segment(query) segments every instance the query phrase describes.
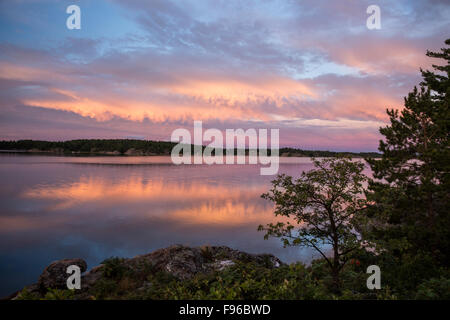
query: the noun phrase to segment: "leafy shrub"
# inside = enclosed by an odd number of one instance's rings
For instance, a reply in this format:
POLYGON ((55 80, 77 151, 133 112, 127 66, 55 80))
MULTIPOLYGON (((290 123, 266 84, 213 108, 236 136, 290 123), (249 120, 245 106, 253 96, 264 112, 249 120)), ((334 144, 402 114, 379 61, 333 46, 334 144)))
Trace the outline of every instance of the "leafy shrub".
POLYGON ((102 262, 103 266, 102 271, 103 269, 103 275, 105 278, 116 279, 121 279, 125 274, 128 269, 125 265, 124 262, 124 258, 112 257, 107 259, 102 262))
POLYGON ((67 289, 63 290, 57 289, 53 289, 49 288, 47 293, 45 294, 44 299, 45 300, 70 300, 74 299, 74 290, 69 290, 67 289))
POLYGON ((450 300, 450 278, 440 277, 442 278, 433 278, 426 281, 419 285, 415 298, 423 300, 437 300, 435 299, 444 300, 450 300))

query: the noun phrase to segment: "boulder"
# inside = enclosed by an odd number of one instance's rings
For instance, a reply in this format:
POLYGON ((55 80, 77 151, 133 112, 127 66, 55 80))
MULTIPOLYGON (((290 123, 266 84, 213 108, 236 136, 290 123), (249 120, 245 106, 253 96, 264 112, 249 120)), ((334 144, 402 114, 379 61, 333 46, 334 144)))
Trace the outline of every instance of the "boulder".
POLYGON ((40 276, 38 280, 38 285, 41 290, 45 291, 49 288, 63 289, 67 289, 67 278, 71 275, 67 273, 67 268, 71 265, 76 265, 80 267, 80 271, 83 272, 87 270, 87 263, 82 259, 77 258, 73 259, 66 259, 60 260, 53 262, 48 266, 44 270, 40 276))

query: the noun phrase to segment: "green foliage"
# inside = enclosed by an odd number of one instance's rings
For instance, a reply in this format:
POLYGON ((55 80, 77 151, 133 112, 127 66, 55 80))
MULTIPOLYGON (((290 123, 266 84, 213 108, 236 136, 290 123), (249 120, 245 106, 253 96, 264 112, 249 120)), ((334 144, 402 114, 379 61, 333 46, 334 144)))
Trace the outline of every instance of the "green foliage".
POLYGON ((128 270, 128 269, 124 263, 124 259, 122 258, 116 257, 112 257, 105 260, 101 263, 103 266, 102 270, 104 278, 115 279, 119 279, 123 277, 128 270))
POLYGON ((25 287, 17 296, 16 299, 19 300, 39 300, 40 298, 39 294, 32 292, 29 291, 28 288, 25 287))
MULTIPOLYGON (((18 299, 112 299, 170 299, 231 299, 235 300, 250 299, 314 300, 321 299, 334 300, 385 299, 448 299, 450 279, 445 270, 441 270, 430 280, 422 281, 416 286, 405 287, 400 291, 391 287, 399 285, 394 280, 404 272, 404 278, 420 276, 426 270, 420 270, 414 273, 415 268, 403 265, 397 265, 389 260, 390 256, 375 256, 369 252, 358 253, 341 269, 341 292, 335 292, 333 288, 333 279, 327 262, 323 259, 313 260, 309 266, 300 263, 284 264, 277 268, 251 262, 235 261, 235 265, 213 273, 200 273, 189 279, 182 280, 151 265, 126 265, 121 259, 115 258, 107 259, 104 265, 108 266, 108 271, 102 272, 102 277, 86 291, 50 289, 43 297, 29 292, 25 289, 20 293, 18 299), (382 270, 382 290, 369 290, 366 286, 367 275, 365 268, 375 261, 379 263, 382 270)), ((404 283, 406 279, 400 279, 398 283, 404 283)), ((412 260, 411 265, 420 262, 412 260)))
MULTIPOLYGON (((284 300, 315 299, 339 299, 340 297, 333 294, 326 284, 326 280, 314 277, 311 268, 299 263, 288 265, 284 265, 278 268, 267 268, 251 263, 239 263, 220 272, 208 275, 198 275, 189 280, 181 281, 173 280, 164 285, 153 279, 151 288, 147 290, 141 298, 148 299, 280 299, 284 300)), ((363 286, 365 278, 360 276, 360 284, 361 292, 349 291, 348 297, 354 299, 363 299, 371 297, 369 290, 363 286)))
POLYGON ((113 279, 103 278, 99 280, 98 280, 91 291, 92 295, 97 299, 109 299, 107 298, 113 299, 117 297, 118 285, 118 281, 113 279))
MULTIPOLYGON (((396 277, 389 280, 395 290, 403 295, 407 295, 423 281, 437 276, 442 268, 448 270, 450 259, 450 217, 448 213, 450 194, 449 174, 450 170, 450 111, 449 107, 450 97, 450 48, 445 47, 439 53, 427 52, 427 56, 443 60, 444 65, 433 65, 434 71, 422 71, 423 80, 420 84, 420 89, 414 88, 405 99, 405 107, 401 110, 387 110, 390 120, 390 125, 379 129, 385 140, 380 141, 379 149, 382 153, 382 159, 367 159, 373 171, 374 179, 370 181, 367 196, 372 205, 367 210, 367 225, 361 229, 365 239, 377 245, 389 263, 391 271, 395 270, 396 277)), ((450 38, 445 44, 450 46, 450 38)))
POLYGON ((418 286, 417 293, 415 297, 416 299, 427 300, 450 300, 450 279, 442 277, 440 278, 432 278, 424 282, 418 286))
POLYGON ((61 290, 63 289, 48 288, 46 293, 42 296, 36 292, 31 292, 26 288, 24 288, 17 296, 16 300, 73 300, 75 296, 75 290, 71 290, 67 289, 61 290))
POLYGON ((70 300, 74 299, 74 290, 69 290, 67 289, 63 290, 57 289, 53 289, 49 288, 47 293, 45 294, 44 299, 45 300, 70 300))

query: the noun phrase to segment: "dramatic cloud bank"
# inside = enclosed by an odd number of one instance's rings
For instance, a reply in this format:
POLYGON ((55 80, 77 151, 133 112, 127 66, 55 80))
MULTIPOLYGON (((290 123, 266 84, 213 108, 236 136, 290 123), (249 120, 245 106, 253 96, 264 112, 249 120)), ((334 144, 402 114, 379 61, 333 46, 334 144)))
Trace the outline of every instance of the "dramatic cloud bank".
POLYGON ((419 68, 430 68, 433 61, 425 56, 426 49, 438 50, 448 36, 450 5, 447 1, 406 0, 377 2, 381 9, 382 30, 367 30, 366 25, 366 9, 372 1, 288 1, 200 1, 196 0, 114 1, 76 1, 82 12, 82 30, 68 30, 65 23, 67 16, 64 9, 75 1, 16 1, 0 1, 0 139, 18 139, 27 138, 56 140, 76 138, 137 138, 169 140, 171 131, 178 127, 192 128, 193 120, 202 120, 205 127, 228 128, 280 128, 280 145, 304 148, 370 151, 376 150, 379 138, 378 128, 386 122, 385 108, 401 108, 404 95, 420 82, 419 68))

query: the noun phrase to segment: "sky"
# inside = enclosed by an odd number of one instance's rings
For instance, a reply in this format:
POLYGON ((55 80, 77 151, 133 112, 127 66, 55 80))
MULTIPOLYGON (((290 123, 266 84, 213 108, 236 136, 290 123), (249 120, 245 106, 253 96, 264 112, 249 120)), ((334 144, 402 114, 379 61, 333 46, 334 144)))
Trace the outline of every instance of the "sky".
POLYGON ((421 79, 420 68, 429 69, 435 61, 425 56, 426 50, 438 51, 450 34, 450 2, 445 0, 397 0, 393 1, 359 0, 274 0, 246 1, 224 0, 141 0, 41 0, 0 0, 0 140, 28 139, 61 140, 84 138, 126 138, 170 141, 171 132, 178 128, 192 129, 194 120, 202 120, 204 128, 233 129, 279 129, 281 146, 323 150, 376 151, 380 140, 379 127, 387 124, 386 108, 403 108, 403 99, 421 79), (68 30, 66 8, 74 3, 81 8, 81 29, 68 30), (368 5, 379 5, 381 13, 381 29, 369 30, 366 25, 368 5))

